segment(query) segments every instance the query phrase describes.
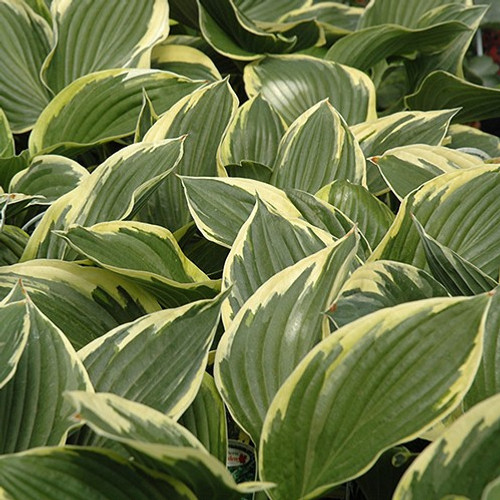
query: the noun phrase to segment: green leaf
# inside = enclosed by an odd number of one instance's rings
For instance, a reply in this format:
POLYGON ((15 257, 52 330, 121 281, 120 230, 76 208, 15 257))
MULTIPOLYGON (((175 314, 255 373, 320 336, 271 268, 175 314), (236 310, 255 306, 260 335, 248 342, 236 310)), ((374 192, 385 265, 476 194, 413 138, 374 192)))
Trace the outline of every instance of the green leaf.
POLYGON ((151 64, 153 68, 171 72, 188 77, 193 80, 205 80, 210 82, 222 79, 221 75, 214 63, 209 57, 200 50, 186 45, 172 45, 159 45, 153 50, 151 64))
MULTIPOLYGON (((170 137, 176 137, 186 134, 183 157, 177 165, 175 170, 176 174, 198 176, 217 176, 218 172, 216 156, 221 139, 227 126, 237 109, 237 98, 226 79, 206 86, 186 97, 178 102, 160 118, 144 137, 144 141, 156 141, 170 137), (217 120, 212 119, 217 115, 217 120)), ((141 220, 165 226, 174 231, 191 221, 180 179, 172 175, 162 183, 158 190, 152 197, 140 215, 141 220)))
POLYGON ((79 353, 97 392, 111 392, 128 399, 148 405, 176 419, 184 412, 194 399, 201 384, 210 346, 218 323, 221 298, 210 301, 200 301, 177 308, 160 311, 142 317, 131 323, 116 328, 84 347, 79 353))
POLYGON ((182 98, 202 86, 204 82, 191 80, 174 74, 157 70, 135 69, 110 69, 82 77, 70 84, 57 95, 44 110, 37 122, 30 137, 29 147, 31 155, 46 154, 50 152, 60 154, 75 154, 91 147, 133 134, 142 105, 142 91, 146 91, 157 113, 161 114, 182 98))
POLYGON ((469 31, 468 26, 460 22, 445 22, 419 29, 412 29, 390 24, 369 27, 348 35, 335 43, 326 54, 327 59, 366 71, 373 67, 378 63, 390 57, 399 56, 415 57, 415 53, 432 54, 443 50, 450 46, 465 31, 469 31))
POLYGON ((29 166, 29 154, 27 149, 18 155, 6 158, 0 158, 0 187, 7 191, 12 178, 16 174, 29 166))
POLYGON ((425 253, 418 232, 411 219, 412 213, 429 235, 470 262, 491 277, 497 278, 500 265, 500 255, 496 250, 500 244, 500 234, 497 229, 500 222, 500 185, 498 181, 499 165, 486 165, 484 166, 444 174, 426 183, 419 189, 409 194, 403 201, 397 216, 388 232, 369 260, 385 259, 402 261, 424 269, 426 262, 425 253))
POLYGON ((120 222, 104 222, 88 228, 77 226, 70 226, 68 230, 58 233, 77 252, 83 255, 102 267, 127 278, 151 292, 163 307, 173 307, 204 298, 213 298, 221 288, 217 281, 210 281, 207 275, 186 258, 172 234, 167 229, 139 222, 122 221, 120 222))
POLYGON ((221 462, 225 464, 227 457, 227 430, 225 406, 217 390, 214 380, 208 373, 204 373, 202 383, 198 392, 195 398, 191 404, 178 420, 179 423, 190 431, 205 447, 209 452, 221 462))
POLYGON ((312 4, 312 0, 235 0, 234 3, 246 16, 255 21, 267 22, 271 23, 279 20, 293 10, 308 6, 312 4))
POLYGON ((3 225, 0 231, 0 266, 5 266, 17 263, 21 257, 29 238, 28 234, 17 226, 7 225, 3 225))
POLYGON ((236 177, 256 180, 268 184, 270 181, 272 173, 272 168, 266 165, 250 161, 243 160, 238 164, 234 164, 224 165, 224 169, 230 177, 236 177))
POLYGON ((424 271, 410 265, 397 262, 380 260, 375 262, 367 263, 355 270, 343 286, 340 294, 328 311, 328 315, 337 327, 341 327, 366 315, 384 308, 419 300, 436 297, 444 297, 448 295, 446 289, 430 275, 424 271))
POLYGON ((76 349, 81 347, 118 325, 160 309, 158 302, 146 291, 106 270, 80 266, 74 263, 51 260, 38 259, 30 262, 0 267, 0 298, 4 298, 21 278, 24 287, 35 304, 55 325, 62 330, 76 349))
POLYGON ((14 133, 20 133, 30 130, 50 99, 49 91, 44 87, 40 79, 39 74, 43 62, 49 51, 52 35, 49 25, 43 18, 38 15, 22 0, 1 0, 0 5, 0 44, 2 48, 0 55, 0 105, 6 116, 14 133))
POLYGON ((26 301, 21 299, 22 293, 22 285, 18 282, 14 287, 10 293, 0 303, 0 345, 2 348, 0 351, 0 394, 5 385, 11 380, 14 375, 26 345, 30 331, 29 319, 27 314, 26 305, 26 301))
POLYGON ((301 215, 293 204, 289 201, 284 192, 265 183, 248 179, 228 178, 192 177, 181 177, 191 215, 199 229, 207 239, 230 248, 243 224, 248 218, 254 207, 257 195, 264 201, 273 207, 277 212, 286 217, 297 217, 301 215))
POLYGON ((219 344, 216 354, 214 372, 215 380, 220 392, 236 422, 258 443, 264 419, 275 394, 302 359, 329 331, 325 316, 322 314, 338 293, 348 274, 357 249, 358 235, 353 231, 335 244, 305 258, 276 274, 263 284, 245 303, 227 329, 219 344))
POLYGON ((166 0, 133 0, 125 2, 113 0, 104 3, 94 0, 75 2, 69 2, 62 0, 54 0, 52 4, 55 43, 43 65, 42 77, 49 87, 57 94, 72 82, 82 76, 102 70, 114 68, 149 67, 149 58, 152 46, 167 37, 169 31, 168 18, 168 4, 166 0))
POLYGON ((386 233, 395 217, 388 207, 380 201, 362 186, 351 183, 347 181, 338 180, 322 188, 315 196, 333 205, 358 225, 371 247, 374 248, 380 241, 386 233))
POLYGON ((53 233, 54 230, 63 230, 74 224, 89 226, 101 221, 118 220, 132 216, 163 179, 172 171, 182 157, 184 137, 150 143, 143 142, 131 145, 118 151, 99 166, 74 189, 54 202, 46 212, 30 239, 22 260, 45 257, 52 258, 75 258, 75 253, 67 248, 66 242, 53 233))
POLYGON ((272 176, 271 183, 282 189, 291 188, 300 189, 307 192, 316 192, 322 187, 337 179, 345 180, 361 184, 365 182, 365 161, 362 150, 342 117, 327 100, 323 100, 299 116, 291 125, 280 142, 272 176))
MULTIPOLYGON (((359 124, 351 128, 355 137, 358 141, 366 157, 384 154, 388 149, 415 144, 440 145, 445 136, 452 117, 458 112, 455 108, 450 110, 422 112, 416 111, 406 111, 392 114, 374 121, 359 124)), ((386 184, 383 180, 377 168, 368 162, 367 169, 368 186, 371 192, 378 194, 387 190, 386 184)))
POLYGON ((491 445, 500 438, 500 395, 496 395, 474 407, 456 421, 436 440, 425 449, 405 473, 394 494, 394 500, 406 500, 426 498, 442 498, 448 495, 462 495, 469 498, 479 498, 490 482, 494 481, 500 474, 497 448, 491 445))
POLYGON ((377 165, 385 181, 400 200, 427 181, 444 173, 470 168, 483 164, 482 160, 476 156, 441 146, 430 146, 423 144, 398 147, 388 150, 382 156, 369 158, 377 165))
POLYGON ((113 498, 113 500, 127 500, 131 498, 135 500, 195 500, 193 493, 183 484, 164 475, 160 475, 136 466, 128 460, 114 453, 100 449, 68 446, 58 447, 42 448, 14 455, 5 455, 0 458, 0 493, 6 499, 40 500, 41 496, 46 500, 59 500, 65 497, 74 500, 100 500, 104 498, 113 498))
POLYGON ((269 56, 245 66, 244 79, 246 91, 250 98, 259 93, 273 106, 284 119, 287 124, 292 123, 296 118, 321 100, 328 98, 333 107, 338 111, 349 125, 375 119, 376 115, 375 104, 375 89, 372 81, 361 71, 338 64, 334 62, 303 55, 290 55, 286 56, 269 56))
POLYGON ((461 109, 455 117, 453 121, 464 123, 484 120, 500 116, 498 109, 500 105, 500 89, 485 87, 471 83, 444 71, 434 71, 425 78, 416 92, 406 97, 405 102, 410 109, 430 110, 435 109, 445 109, 460 103, 461 109))
POLYGON ((500 295, 497 288, 494 293, 488 313, 486 317, 484 336, 484 345, 481 363, 473 383, 464 400, 464 406, 467 411, 476 404, 490 397, 500 393, 500 295))
POLYGON ((243 160, 250 161, 266 165, 272 165, 276 157, 279 143, 285 131, 283 120, 270 104, 258 94, 238 108, 233 119, 229 125, 220 146, 218 154, 219 163, 223 166, 231 164, 240 164, 243 160))
POLYGON ((30 301, 28 295, 27 312, 21 315, 28 330, 27 341, 17 365, 14 377, 0 390, 1 426, 0 453, 12 453, 40 446, 63 444, 69 430, 76 425, 72 417, 73 411, 71 407, 62 397, 63 392, 69 390, 82 390, 93 391, 89 378, 73 347, 60 329, 53 323, 30 301))
POLYGON ((13 137, 11 129, 4 111, 0 107, 0 158, 7 158, 11 157, 15 155, 15 146, 13 137))
POLYGON ((28 168, 17 173, 10 182, 9 191, 31 195, 39 195, 44 196, 46 200, 44 203, 51 203, 78 186, 89 175, 87 170, 71 159, 56 155, 42 155, 36 157, 32 162, 28 168))
POLYGON ((365 28, 369 26, 375 26, 389 23, 409 27, 417 27, 422 17, 431 10, 451 2, 462 4, 468 3, 468 0, 421 0, 403 5, 397 0, 374 0, 365 10, 360 20, 359 28, 365 28))
POLYGON ((228 327, 236 314, 247 300, 260 286, 277 273, 328 246, 334 244, 335 240, 330 234, 300 219, 285 217, 275 212, 264 202, 257 198, 257 202, 251 214, 240 230, 232 246, 224 267, 222 289, 229 289, 229 294, 222 308, 222 316, 224 324, 228 327))
POLYGON ((405 304, 373 313, 341 329, 321 342, 303 360, 283 385, 273 401, 265 419, 260 446, 260 474, 263 480, 275 482, 277 486, 268 493, 274 499, 316 498, 336 485, 358 476, 368 469, 382 452, 398 443, 410 440, 422 431, 449 414, 460 402, 471 383, 478 366, 482 350, 483 314, 489 302, 487 294, 472 298, 439 298, 405 304))
POLYGON ((471 263, 461 257, 455 252, 443 245, 427 234, 425 230, 415 217, 413 220, 418 231, 425 253, 426 259, 433 276, 443 284, 451 295, 474 295, 489 291, 498 286, 498 283, 471 263))
POLYGON ((482 131, 470 126, 458 124, 452 124, 448 130, 448 136, 443 144, 453 149, 457 149, 468 148, 462 151, 472 150, 471 155, 473 151, 478 149, 491 157, 500 157, 500 138, 482 131))

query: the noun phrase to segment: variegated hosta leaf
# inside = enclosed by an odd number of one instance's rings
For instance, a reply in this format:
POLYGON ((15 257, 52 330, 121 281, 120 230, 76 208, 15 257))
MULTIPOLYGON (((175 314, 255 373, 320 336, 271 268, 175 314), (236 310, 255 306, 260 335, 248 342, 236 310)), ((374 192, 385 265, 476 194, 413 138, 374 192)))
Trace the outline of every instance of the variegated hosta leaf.
POLYGON ((238 500, 242 495, 231 476, 222 463, 208 453, 197 439, 188 431, 169 417, 146 406, 123 399, 111 394, 99 393, 94 395, 86 393, 73 392, 68 395, 78 412, 78 417, 100 436, 116 441, 126 446, 136 461, 185 483, 195 494, 197 498, 210 500, 223 498, 238 500))
POLYGON ((374 248, 386 233, 395 217, 387 206, 381 202, 366 189, 362 186, 339 180, 332 183, 322 188, 315 196, 329 203, 337 208, 358 225, 371 247, 374 248))
POLYGON ((348 274, 357 249, 358 236, 354 231, 333 245, 305 258, 276 274, 263 284, 244 304, 226 331, 219 344, 216 355, 214 371, 215 379, 220 392, 236 422, 258 443, 264 419, 274 396, 298 363, 329 331, 327 322, 323 313, 338 293, 348 274))
POLYGON ((106 270, 80 266, 74 263, 51 260, 39 259, 25 263, 0 267, 0 298, 4 298, 21 278, 24 287, 37 307, 59 328, 63 331, 74 347, 78 349, 118 325, 158 310, 160 306, 151 294, 117 275, 106 270))
POLYGON ((125 221, 115 222, 104 222, 88 228, 80 226, 72 226, 67 230, 59 233, 76 252, 83 255, 102 267, 130 279, 149 291, 164 308, 173 307, 204 298, 213 298, 221 288, 219 282, 211 280, 183 254, 176 240, 168 229, 139 222, 125 221))
POLYGON ((471 298, 441 298, 409 303, 376 312, 346 326, 324 340, 307 355, 280 389, 273 401, 265 419, 260 446, 260 473, 262 480, 278 483, 269 493, 272 499, 317 498, 337 484, 360 475, 370 467, 382 452, 398 443, 410 440, 420 432, 449 414, 459 404, 472 381, 480 360, 482 348, 483 316, 490 299, 486 294, 471 298))
MULTIPOLYGON (((186 133, 183 156, 176 168, 175 172, 182 175, 205 176, 218 176, 216 156, 221 139, 227 126, 237 109, 237 98, 226 79, 209 85, 195 92, 176 103, 173 107, 160 118, 144 137, 144 141, 156 141, 170 137, 178 137, 186 133)), ((148 202, 140 217, 144 221, 162 225, 173 231, 179 229, 190 221, 190 216, 183 191, 181 182, 175 175, 164 181, 148 202)))
POLYGON ((415 217, 413 220, 420 236, 422 245, 424 249, 427 263, 433 276, 443 284, 451 295, 474 295, 489 291, 498 286, 498 283, 485 273, 452 250, 443 245, 430 236, 415 217))
POLYGON ((291 125, 280 142, 272 176, 271 183, 282 189, 293 188, 313 193, 334 180, 348 180, 354 183, 363 184, 366 179, 364 154, 346 123, 341 116, 328 101, 323 100, 299 116, 291 125))
POLYGON ((45 197, 45 203, 50 203, 77 187, 89 174, 87 170, 76 162, 66 157, 55 155, 42 155, 36 157, 28 168, 19 172, 12 178, 9 189, 10 192, 14 192, 32 195, 40 195, 45 197))
POLYGON ((384 238, 371 256, 370 260, 387 259, 409 263, 421 268, 425 267, 426 262, 425 253, 416 228, 411 219, 412 213, 422 225, 426 232, 440 243, 454 251, 493 278, 497 278, 500 265, 500 254, 497 250, 500 245, 500 233, 497 228, 500 223, 500 185, 498 178, 500 167, 496 164, 444 174, 426 183, 419 189, 409 194, 404 200, 393 224, 384 238))
POLYGON ((88 372, 96 391, 113 393, 128 399, 148 405, 176 419, 183 413, 193 400, 201 384, 210 346, 214 337, 219 318, 219 308, 224 295, 216 299, 200 301, 176 308, 160 311, 144 316, 133 322, 116 328, 84 347, 79 353, 88 372))
POLYGON ((330 245, 334 245, 335 240, 329 233, 317 228, 298 218, 287 218, 274 211, 264 201, 258 200, 251 214, 240 230, 232 246, 224 267, 222 287, 229 290, 229 295, 222 308, 222 316, 224 324, 227 329, 237 313, 246 301, 261 285, 278 272, 296 263, 302 259, 330 245))
MULTIPOLYGON (((223 166, 233 164, 239 164, 243 160, 248 160, 266 165, 273 165, 280 141, 285 131, 285 126, 281 117, 267 101, 257 94, 238 109, 232 121, 229 125, 219 148, 218 157, 219 163, 223 166)), ((242 177, 236 173, 239 169, 235 169, 235 176, 242 177)))
POLYGON ((424 450, 406 472, 394 493, 394 500, 414 500, 426 498, 448 498, 449 494, 473 499, 486 498, 481 495, 488 485, 500 476, 500 462, 498 458, 498 448, 494 445, 500 438, 500 394, 478 404, 452 424, 441 436, 424 450))
POLYGON ((29 5, 35 12, 44 18, 50 23, 51 21, 50 6, 53 0, 25 0, 25 3, 29 5))
MULTIPOLYGON (((414 1, 403 5, 397 0, 377 0, 370 3, 369 7, 365 9, 363 14, 360 19, 359 28, 365 28, 371 26, 376 26, 386 24, 394 24, 409 27, 417 27, 422 16, 432 9, 436 8, 442 5, 450 3, 450 0, 424 0, 414 1)), ((451 0, 457 3, 464 4, 468 3, 468 0, 451 0)))
POLYGON ((170 44, 156 46, 152 53, 152 59, 151 64, 153 68, 171 72, 179 74, 195 80, 199 80, 214 81, 222 79, 219 71, 211 59, 202 51, 187 45, 179 45, 170 44))
POLYGON ((445 71, 434 71, 426 77, 415 93, 406 97, 405 102, 410 109, 430 110, 435 109, 445 109, 460 103, 461 108, 454 120, 460 123, 464 123, 494 118, 499 116, 498 108, 500 104, 500 89, 485 87, 468 82, 445 71))
POLYGON ((29 152, 25 150, 18 155, 17 155, 4 158, 0 157, 0 193, 3 193, 4 191, 8 191, 9 184, 14 175, 21 171, 29 166, 29 152))
POLYGON ((341 327, 355 320, 381 309, 408 302, 430 298, 447 296, 447 291, 440 283, 424 271, 410 265, 397 262, 382 260, 365 264, 361 267, 356 269, 344 285, 337 299, 328 311, 328 315, 337 327, 341 327))
MULTIPOLYGON (((408 111, 396 113, 370 122, 362 123, 351 128, 366 157, 380 155, 392 148, 414 144, 440 145, 445 136, 452 117, 458 112, 455 108, 451 110, 422 112, 416 111, 408 111)), ((368 163, 367 168, 368 186, 371 192, 377 194, 388 189, 376 167, 368 163)))
POLYGON ((165 475, 159 475, 147 469, 136 466, 130 461, 112 452, 96 448, 88 448, 68 446, 43 448, 12 455, 0 456, 0 496, 10 499, 39 500, 42 494, 45 500, 59 500, 65 497, 74 500, 94 500, 111 497, 115 500, 126 500, 132 498, 136 500, 197 500, 189 488, 180 482, 165 475))
POLYGON ((386 151, 382 156, 370 158, 378 167, 384 179, 399 199, 403 199, 409 193, 431 179, 444 173, 470 168, 483 164, 482 160, 476 156, 441 146, 431 146, 423 144, 404 146, 386 151))
POLYGON ((143 69, 110 69, 84 76, 73 82, 57 95, 44 110, 37 122, 30 137, 29 148, 32 156, 46 153, 74 154, 93 146, 133 134, 142 105, 142 95, 145 90, 158 114, 161 114, 182 98, 202 86, 205 82, 192 80, 172 73, 143 69))
POLYGON ((119 438, 149 442, 154 442, 167 445, 198 448, 203 449, 201 443, 187 430, 170 417, 148 406, 128 400, 111 393, 95 392, 71 391, 66 393, 66 397, 73 410, 75 420, 86 424, 97 433, 110 439, 119 438))
POLYGON ((54 202, 45 214, 30 239, 23 257, 24 260, 46 257, 51 258, 75 258, 75 253, 67 248, 67 243, 52 232, 56 230, 63 230, 74 224, 89 226, 101 221, 118 220, 129 216, 141 206, 152 192, 177 164, 182 156, 184 138, 180 138, 149 143, 141 142, 122 149, 111 156, 79 184, 79 186, 54 202))
POLYGON ((0 158, 7 158, 11 157, 15 155, 15 145, 11 129, 6 116, 2 108, 0 106, 0 158))
POLYGON ((167 37, 169 31, 168 18, 168 4, 166 0, 129 0, 125 2, 118 0, 107 0, 104 4, 98 0, 81 0, 77 2, 69 2, 65 0, 53 0, 51 7, 54 24, 54 35, 55 43, 43 67, 42 77, 55 94, 59 92, 79 77, 105 69, 135 67, 149 67, 149 58, 152 46, 167 37))
POLYGON ((26 345, 30 331, 30 326, 26 306, 22 291, 22 286, 19 282, 6 297, 0 303, 0 344, 1 348, 0 353, 0 394, 2 389, 13 377, 26 345))
POLYGON ((498 287, 494 293, 485 323, 484 340, 484 346, 482 358, 480 366, 472 385, 464 400, 464 407, 468 409, 483 400, 500 393, 500 295, 498 287))
POLYGON ((28 234, 17 226, 9 225, 3 225, 0 231, 0 266, 4 266, 14 264, 19 261, 29 238, 28 234))
POLYGON ((378 63, 390 57, 399 56, 406 56, 415 57, 415 53, 426 54, 432 54, 446 49, 463 33, 469 31, 468 26, 460 22, 451 21, 432 25, 433 26, 417 29, 412 29, 390 24, 369 27, 348 35, 337 42, 330 48, 326 55, 327 59, 366 71, 373 67, 378 63))
POLYGON ((182 177, 182 181, 191 214, 198 228, 207 239, 224 246, 231 247, 241 227, 251 214, 256 201, 257 196, 273 207, 277 212, 286 217, 299 217, 300 213, 288 199, 284 192, 265 183, 248 179, 230 178, 182 177))
POLYGON ((251 98, 259 92, 280 114, 288 125, 308 109, 320 101, 327 98, 349 125, 375 119, 376 115, 375 104, 375 90, 373 82, 361 71, 332 62, 302 55, 290 55, 286 56, 269 56, 246 66, 244 72, 245 90, 251 98))
POLYGON ((465 152, 470 151, 473 155, 475 150, 479 150, 487 155, 491 157, 500 157, 500 138, 494 135, 489 134, 476 128, 470 126, 458 124, 452 124, 448 130, 448 135, 446 138, 446 146, 455 149, 461 150, 465 152))
MULTIPOLYGON (((18 362, 14 375, 0 391, 0 453, 12 453, 40 446, 46 446, 63 444, 69 429, 75 426, 72 407, 63 398, 63 392, 69 390, 80 390, 93 391, 90 380, 74 349, 62 331, 53 323, 28 299, 26 313, 19 313, 28 331, 27 341, 18 362)), ((16 302, 12 305, 24 303, 16 302)))
POLYGON ((135 129, 134 136, 134 143, 141 142, 148 131, 154 124, 158 120, 158 116, 150 99, 145 90, 143 88, 143 97, 141 109, 138 117, 135 129))
MULTIPOLYGON (((241 60, 252 60, 269 53, 287 53, 293 50, 300 50, 315 45, 321 37, 321 32, 315 22, 311 20, 287 24, 274 23, 265 25, 266 30, 241 11, 235 0, 197 0, 200 12, 199 21, 201 32, 206 41, 218 52, 232 59, 241 60)), ((278 2, 272 1, 273 6, 278 2)))
POLYGON ((209 374, 205 372, 203 378, 200 388, 194 400, 178 420, 179 423, 190 431, 205 447, 208 451, 222 463, 226 463, 227 455, 228 441, 225 407, 220 395, 217 390, 214 380, 209 374))
POLYGON ((49 52, 52 35, 51 30, 47 22, 37 14, 22 0, 0 0, 0 44, 2 48, 0 52, 0 105, 9 120, 12 130, 16 133, 24 132, 32 128, 39 115, 48 103, 50 99, 49 91, 44 87, 40 79, 39 74, 43 61, 49 52))

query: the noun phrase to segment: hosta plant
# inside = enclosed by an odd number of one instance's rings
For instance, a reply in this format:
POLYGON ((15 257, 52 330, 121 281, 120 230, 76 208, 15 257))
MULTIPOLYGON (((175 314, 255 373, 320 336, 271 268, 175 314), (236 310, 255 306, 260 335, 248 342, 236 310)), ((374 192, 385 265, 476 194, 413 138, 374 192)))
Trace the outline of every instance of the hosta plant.
MULTIPOLYGON (((7 500, 125 499, 388 500, 500 499, 500 138, 479 129, 481 121, 500 117, 500 90, 491 76, 473 74, 477 29, 500 22, 497 9, 467 0, 377 0, 353 2, 293 0, 0 0, 0 498, 7 500)), ((487 71, 499 71, 491 60, 487 71)))

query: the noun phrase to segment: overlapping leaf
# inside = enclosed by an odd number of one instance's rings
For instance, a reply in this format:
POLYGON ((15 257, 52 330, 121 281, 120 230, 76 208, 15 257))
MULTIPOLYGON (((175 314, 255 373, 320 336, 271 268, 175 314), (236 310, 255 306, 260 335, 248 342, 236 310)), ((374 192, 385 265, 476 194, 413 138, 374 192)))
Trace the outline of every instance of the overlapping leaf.
POLYGON ((328 314, 336 326, 340 327, 380 309, 427 298, 448 296, 446 289, 430 275, 424 271, 410 265, 392 261, 381 260, 374 262, 367 263, 355 270, 343 286, 339 296, 329 309, 328 314))
POLYGON ((144 316, 131 323, 118 327, 84 347, 79 353, 88 372, 96 391, 114 393, 127 399, 145 404, 177 419, 183 413, 193 400, 201 384, 210 346, 214 336, 219 317, 221 297, 210 301, 200 301, 173 309, 169 309, 144 316))
POLYGON ((411 219, 412 213, 429 235, 473 264, 495 280, 498 276, 498 269, 500 265, 500 253, 497 252, 499 235, 498 228, 500 213, 498 206, 500 198, 500 184, 498 183, 499 167, 495 165, 486 166, 444 174, 426 183, 419 189, 411 193, 404 199, 394 223, 371 257, 371 260, 388 259, 409 263, 422 268, 426 263, 425 255, 418 232, 411 219))
POLYGON ((408 500, 426 498, 457 498, 485 498, 481 493, 500 476, 500 464, 495 458, 495 447, 491 445, 498 440, 500 435, 500 395, 496 395, 474 407, 455 422, 419 456, 406 472, 398 486, 393 498, 397 500, 408 500))
POLYGON ((130 279, 151 292, 163 307, 174 307, 195 300, 214 297, 220 288, 218 282, 209 280, 208 276, 185 257, 172 234, 165 228, 138 222, 121 221, 98 224, 89 228, 78 226, 72 226, 66 231, 59 233, 75 251, 85 256, 100 266, 130 279))
POLYGON ((470 168, 483 164, 482 160, 476 156, 441 146, 431 146, 421 144, 400 147, 388 150, 381 156, 370 159, 376 164, 386 182, 394 193, 401 199, 427 181, 444 173, 470 168))
POLYGON ((110 69, 84 76, 69 85, 54 98, 39 117, 30 137, 29 148, 32 155, 55 153, 73 154, 93 146, 133 134, 142 105, 142 94, 144 89, 152 102, 157 113, 163 113, 182 98, 203 85, 203 81, 195 81, 175 74, 157 70, 137 69, 110 69))
POLYGON ((494 135, 485 132, 470 126, 458 124, 452 124, 448 130, 448 135, 446 139, 447 143, 445 144, 450 148, 462 150, 465 152, 470 151, 470 154, 478 153, 479 149, 479 154, 484 153, 491 157, 500 157, 500 138, 494 135))
POLYGON ((149 293, 117 275, 105 270, 82 266, 72 263, 53 260, 39 259, 25 263, 0 267, 0 297, 4 298, 21 278, 24 287, 35 304, 68 338, 74 347, 78 349, 118 325, 135 319, 143 315, 161 309, 158 301, 149 293))
MULTIPOLYGON (((216 157, 218 148, 226 127, 236 111, 237 105, 237 98, 226 79, 209 85, 180 100, 167 112, 160 118, 144 137, 144 141, 156 141, 166 138, 187 135, 184 146, 184 153, 175 170, 177 174, 197 176, 216 176, 218 173, 216 157), (212 119, 215 113, 217 120, 212 119)), ((180 181, 175 175, 165 180, 147 204, 140 216, 142 220, 163 225, 173 231, 179 229, 191 220, 180 181)))
POLYGON ((75 258, 75 252, 68 249, 66 242, 53 233, 54 230, 64 230, 72 224, 87 226, 103 221, 122 219, 129 216, 141 206, 159 184, 178 163, 182 155, 184 138, 160 141, 153 143, 138 143, 122 149, 110 157, 81 182, 79 186, 57 200, 47 211, 29 241, 23 257, 24 260, 46 257, 65 258, 75 258))
POLYGON ((23 253, 29 237, 23 230, 16 226, 10 225, 4 225, 0 231, 0 266, 10 265, 18 262, 23 253))
POLYGON ((13 137, 11 129, 4 111, 0 107, 0 158, 6 158, 14 156, 15 152, 15 146, 13 137))
POLYGON ((255 207, 248 219, 241 228, 232 246, 224 267, 223 278, 223 289, 229 289, 228 299, 223 303, 222 314, 224 324, 228 327, 235 316, 249 297, 263 284, 275 274, 335 242, 334 238, 330 234, 296 218, 287 218, 275 212, 261 200, 257 199, 255 207))
POLYGON ((307 192, 314 193, 327 184, 335 180, 347 180, 357 184, 363 184, 366 178, 365 167, 365 161, 362 150, 344 120, 327 100, 320 102, 299 116, 291 125, 280 142, 271 179, 271 183, 282 189, 300 189, 307 192))
POLYGON ((263 479, 278 483, 269 493, 272 499, 316 498, 336 485, 364 473, 383 451, 400 442, 406 441, 450 413, 460 402, 471 383, 478 366, 482 350, 483 316, 490 299, 486 294, 472 298, 441 298, 405 304, 373 313, 339 330, 315 347, 299 365, 281 388, 272 403, 265 420, 260 447, 260 474, 263 479))
POLYGON ((262 285, 243 305, 221 339, 216 355, 214 375, 218 388, 234 418, 245 431, 258 443, 264 419, 274 396, 298 363, 329 331, 323 312, 337 294, 348 274, 357 249, 357 234, 352 232, 335 244, 327 247, 276 274, 262 285))
MULTIPOLYGON (((219 149, 218 158, 222 166, 233 164, 237 165, 243 160, 255 162, 270 166, 274 163, 279 143, 285 131, 283 120, 270 104, 258 94, 238 108, 233 120, 229 125, 219 149)), ((239 168, 234 170, 237 177, 239 168)))
POLYGON ((365 74, 356 69, 347 67, 337 63, 303 55, 290 55, 288 56, 269 56, 246 66, 244 71, 245 89, 251 98, 259 92, 266 100, 272 104, 288 124, 292 123, 296 118, 321 100, 328 98, 333 107, 338 111, 349 125, 376 119, 375 102, 375 91, 373 83, 365 74))
POLYGON ((93 390, 88 376, 74 349, 63 333, 32 303, 28 300, 27 304, 22 302, 15 302, 11 305, 22 304, 27 308, 25 313, 18 314, 28 332, 26 344, 16 367, 14 375, 0 391, 0 453, 11 453, 41 446, 58 445, 64 443, 68 430, 75 425, 72 415, 74 410, 63 398, 63 392, 69 390, 93 390))

